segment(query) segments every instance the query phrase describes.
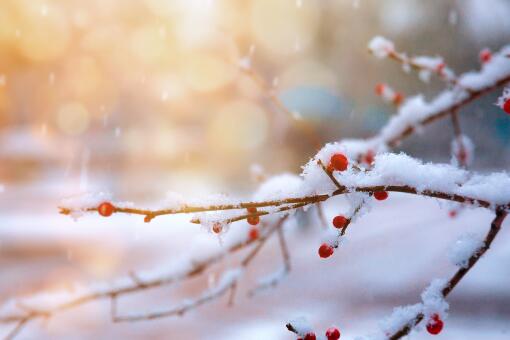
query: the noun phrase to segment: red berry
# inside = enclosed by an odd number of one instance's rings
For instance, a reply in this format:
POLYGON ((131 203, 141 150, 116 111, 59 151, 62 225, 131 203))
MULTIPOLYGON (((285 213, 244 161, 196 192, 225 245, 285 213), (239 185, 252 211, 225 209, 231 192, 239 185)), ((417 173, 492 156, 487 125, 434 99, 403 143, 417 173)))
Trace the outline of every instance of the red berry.
POLYGON ((257 211, 257 207, 248 207, 247 209, 248 213, 253 214, 255 214, 257 211))
POLYGON ((260 220, 259 216, 250 216, 247 218, 247 222, 251 225, 255 225, 254 226, 259 224, 260 220))
POLYGON ((304 337, 304 340, 316 340, 316 336, 313 332, 309 332, 311 333, 307 333, 304 337))
POLYGON ((337 153, 332 156, 330 160, 330 164, 333 168, 335 170, 339 171, 343 171, 347 169, 348 164, 348 160, 346 156, 340 153, 337 153))
POLYGON ((376 85, 375 89, 375 93, 380 96, 382 95, 385 89, 385 84, 380 83, 376 85))
POLYGON ((374 192, 374 197, 378 200, 384 200, 388 198, 388 193, 385 191, 378 191, 374 192))
POLYGON ((110 216, 114 213, 115 209, 115 207, 109 202, 104 202, 100 204, 97 209, 98 209, 99 214, 105 217, 109 217, 110 216))
POLYGON ((325 334, 327 338, 327 340, 338 340, 340 337, 340 332, 338 328, 334 327, 329 327, 331 328, 328 328, 325 334))
POLYGON ((216 221, 213 225, 212 230, 215 234, 220 234, 223 229, 223 227, 221 223, 217 222, 216 221))
POLYGON ((466 151, 462 148, 458 153, 456 156, 458 160, 461 164, 465 164, 467 161, 468 156, 466 151))
POLYGON ((503 110, 508 114, 510 114, 510 99, 508 99, 504 102, 503 106, 503 110))
POLYGON ((442 74, 446 66, 447 65, 443 62, 439 63, 436 67, 436 71, 440 74, 442 74))
POLYGON ((258 228, 254 227, 251 227, 249 231, 249 240, 252 241, 257 240, 259 236, 259 232, 258 228))
POLYGON ((492 54, 490 50, 486 48, 481 51, 480 50, 479 58, 482 63, 486 63, 490 61, 492 57, 492 54))
POLYGON ((443 321, 440 319, 439 315, 435 314, 434 314, 429 321, 426 326, 427 330, 430 334, 435 335, 439 334, 442 330, 444 325, 443 321))
POLYGON ((346 217, 342 215, 339 215, 334 217, 332 222, 334 227, 339 229, 344 227, 348 221, 346 217))
POLYGON ((401 93, 397 92, 397 94, 396 92, 393 99, 393 103, 398 106, 399 105, 401 104, 404 98, 404 97, 401 93))
POLYGON ((455 218, 457 214, 457 211, 455 210, 450 210, 449 213, 448 212, 450 218, 455 218))
POLYGON ((334 252, 334 248, 328 244, 327 243, 323 243, 320 247, 318 251, 320 257, 323 258, 327 258, 331 256, 334 252))
POLYGON ((371 165, 374 161, 375 155, 374 151, 370 150, 368 150, 366 154, 364 156, 364 162, 369 165, 371 165))

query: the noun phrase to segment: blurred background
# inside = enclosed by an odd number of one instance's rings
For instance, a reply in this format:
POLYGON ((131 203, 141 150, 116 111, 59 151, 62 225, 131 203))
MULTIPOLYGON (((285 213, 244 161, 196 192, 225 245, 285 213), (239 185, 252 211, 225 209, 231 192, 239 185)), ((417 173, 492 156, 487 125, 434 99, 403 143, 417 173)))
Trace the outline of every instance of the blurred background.
MULTIPOLYGON (((413 55, 441 55, 458 74, 479 67, 478 52, 486 47, 496 50, 510 41, 510 2, 505 0, 385 0, 28 0, 1 0, 0 5, 0 255, 0 300, 48 288, 62 288, 75 281, 109 280, 131 269, 162 263, 183 248, 174 242, 189 239, 197 230, 189 228, 184 219, 164 220, 148 227, 136 218, 88 219, 76 223, 56 214, 60 199, 85 191, 109 191, 119 199, 143 203, 160 201, 170 189, 189 197, 206 193, 232 193, 243 196, 254 190, 253 169, 271 174, 287 171, 297 173, 322 143, 345 138, 362 138, 374 135, 396 110, 382 102, 374 93, 375 84, 384 81, 408 97, 421 92, 429 99, 445 86, 436 79, 425 85, 394 62, 377 60, 367 52, 367 43, 374 35, 383 35, 394 41, 398 49, 413 55)), ((499 93, 494 93, 461 110, 461 128, 476 143, 474 170, 508 169, 510 158, 510 120, 494 104, 499 93)), ((452 127, 448 120, 428 126, 424 133, 404 142, 400 149, 426 160, 449 162, 452 127)), ((80 327, 95 331, 96 336, 107 337, 111 329, 141 338, 151 326, 132 326, 120 330, 102 318, 100 324, 75 324, 63 333, 46 333, 73 338, 80 327)), ((215 318, 209 314, 213 318, 185 338, 204 338, 215 318)), ((171 321, 169 329, 190 330, 196 318, 181 322, 171 321)), ((227 333, 249 339, 249 332, 241 333, 225 326, 221 338, 227 338, 227 333)), ((261 333, 260 338, 287 338, 279 327, 275 333, 261 333)), ((411 288, 409 302, 413 302, 421 286, 411 288)), ((235 312, 225 312, 229 321, 236 324, 235 312)), ((431 207, 434 218, 445 217, 431 207)), ((467 211, 483 220, 486 214, 467 211)), ((366 334, 364 323, 355 330, 366 334)), ((150 335, 172 338, 155 332, 150 335)), ((380 252, 387 250, 382 240, 380 252)))

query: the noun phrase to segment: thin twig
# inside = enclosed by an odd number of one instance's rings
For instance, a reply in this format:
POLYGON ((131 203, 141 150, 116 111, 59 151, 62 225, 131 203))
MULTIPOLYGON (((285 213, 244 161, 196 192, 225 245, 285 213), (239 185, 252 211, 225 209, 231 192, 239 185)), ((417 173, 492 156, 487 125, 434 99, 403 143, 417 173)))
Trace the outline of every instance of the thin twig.
MULTIPOLYGON (((30 320, 41 318, 48 318, 59 312, 79 306, 92 301, 104 299, 110 299, 114 296, 117 298, 121 296, 153 288, 170 285, 191 278, 195 277, 201 274, 212 265, 219 262, 227 255, 237 252, 258 241, 259 240, 247 239, 243 239, 233 244, 228 248, 223 251, 213 254, 203 260, 195 262, 184 272, 173 273, 159 276, 153 279, 142 280, 132 272, 129 275, 134 283, 118 287, 114 287, 104 290, 100 290, 78 296, 70 299, 53 307, 44 310, 26 309, 30 307, 21 308, 27 312, 21 314, 13 314, 0 317, 0 323, 22 323, 20 329, 30 320)), ((278 225, 277 224, 266 231, 261 237, 265 239, 274 233, 278 225)))
MULTIPOLYGON (((175 307, 159 311, 135 314, 131 314, 120 316, 115 314, 112 319, 115 322, 132 322, 146 320, 150 320, 177 315, 181 316, 191 309, 194 309, 206 303, 214 300, 222 296, 229 291, 234 291, 238 283, 239 277, 235 276, 231 281, 202 293, 199 297, 193 300, 188 299, 175 307)), ((241 262, 241 271, 244 272, 244 271, 254 259, 268 239, 269 239, 272 233, 267 233, 258 239, 255 246, 241 262)), ((279 230, 286 219, 285 216, 278 221, 276 225, 272 230, 279 230)))
POLYGON ((249 291, 247 295, 251 297, 255 295, 259 292, 275 286, 285 277, 286 277, 291 270, 291 266, 290 255, 287 244, 285 240, 284 233, 281 225, 277 230, 280 248, 283 260, 283 268, 274 275, 271 279, 261 283, 257 286, 249 291))

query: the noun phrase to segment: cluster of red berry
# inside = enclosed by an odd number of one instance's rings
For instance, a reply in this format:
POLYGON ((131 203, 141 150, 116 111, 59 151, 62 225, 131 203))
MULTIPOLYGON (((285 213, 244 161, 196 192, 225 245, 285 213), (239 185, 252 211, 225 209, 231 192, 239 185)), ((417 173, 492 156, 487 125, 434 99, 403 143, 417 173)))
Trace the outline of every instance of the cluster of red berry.
MULTIPOLYGON (((327 340, 336 340, 340 339, 340 334, 341 336, 339 329, 335 327, 332 327, 328 328, 325 334, 327 340)), ((316 336, 314 332, 310 332, 306 334, 305 333, 304 337, 300 337, 296 340, 316 340, 316 336)))
POLYGON ((427 324, 426 327, 427 330, 430 334, 435 335, 439 334, 442 331, 444 324, 439 315, 437 314, 433 314, 427 324))
MULTIPOLYGON (((336 171, 345 171, 347 168, 349 163, 348 159, 344 154, 340 153, 336 153, 331 157, 327 168, 329 172, 336 171)), ((334 252, 334 247, 326 243, 322 243, 318 250, 318 253, 321 258, 327 258, 331 256, 334 252)), ((348 218, 342 215, 338 215, 333 218, 332 223, 335 228, 342 229, 349 222, 348 218)), ((388 198, 388 193, 385 191, 377 191, 372 194, 378 200, 384 200, 388 198)), ((370 152, 370 163, 374 162, 373 161, 373 152, 370 152)))
POLYGON ((399 105, 403 102, 404 98, 403 94, 399 92, 396 92, 387 85, 382 83, 378 83, 375 88, 375 92, 377 95, 382 97, 388 101, 391 101, 394 105, 398 106, 399 105))

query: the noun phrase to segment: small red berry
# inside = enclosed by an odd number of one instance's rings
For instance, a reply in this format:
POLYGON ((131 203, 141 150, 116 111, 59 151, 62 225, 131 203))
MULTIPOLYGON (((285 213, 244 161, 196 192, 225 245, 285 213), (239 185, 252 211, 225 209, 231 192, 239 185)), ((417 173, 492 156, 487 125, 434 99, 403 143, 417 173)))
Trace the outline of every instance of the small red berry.
POLYGON ((216 234, 218 234, 222 232, 223 228, 222 224, 218 222, 216 222, 213 224, 212 231, 216 234))
POLYGON ((448 212, 450 218, 455 218, 457 214, 457 211, 455 210, 450 210, 449 213, 448 212))
POLYGON ((393 99, 393 103, 398 106, 399 105, 403 102, 404 98, 404 97, 401 93, 397 92, 397 94, 396 92, 393 99))
POLYGON ((465 151, 463 147, 458 153, 456 156, 458 160, 461 164, 465 164, 467 161, 468 156, 466 150, 465 151))
POLYGON ((304 336, 304 340, 316 340, 316 337, 315 333, 311 332, 309 333, 308 333, 304 336))
POLYGON ((439 315, 435 314, 434 314, 429 321, 426 326, 427 330, 430 334, 435 335, 439 334, 442 330, 444 325, 443 321, 440 319, 439 315))
POLYGON ((440 74, 442 74, 446 66, 447 65, 443 62, 439 63, 436 67, 436 71, 440 74))
POLYGON ((260 217, 258 216, 249 216, 247 219, 247 221, 249 224, 254 226, 259 224, 260 220, 260 217))
POLYGON ((258 228, 254 227, 251 227, 249 231, 249 240, 252 241, 253 241, 259 238, 259 232, 258 228))
POLYGON ((331 256, 334 252, 334 248, 328 244, 327 243, 323 243, 319 248, 318 252, 320 257, 323 258, 327 258, 331 256))
POLYGON ((348 165, 348 161, 347 157, 344 154, 338 153, 332 156, 330 160, 330 164, 333 168, 333 169, 338 171, 342 171, 346 170, 348 165))
POLYGON ((332 222, 334 227, 339 229, 344 227, 348 221, 346 217, 342 215, 339 215, 334 217, 332 222))
POLYGON ((388 193, 385 191, 378 191, 374 192, 374 197, 378 200, 384 200, 388 198, 388 193))
POLYGON ((98 209, 99 214, 105 217, 109 217, 110 216, 114 213, 115 209, 115 207, 109 202, 104 202, 100 204, 97 209, 98 209))
POLYGON ((506 100, 503 105, 503 110, 508 114, 510 114, 510 98, 506 100))
POLYGON ((253 214, 255 214, 257 211, 257 207, 248 207, 247 209, 248 213, 253 214))
POLYGON ((381 83, 378 83, 375 87, 375 93, 380 96, 382 95, 385 89, 385 84, 381 83))
POLYGON ((481 50, 479 54, 479 58, 482 63, 486 63, 490 61, 492 57, 492 55, 491 51, 487 48, 486 48, 482 50, 481 50))
POLYGON ((331 328, 328 328, 325 334, 327 338, 327 340, 336 340, 340 339, 340 332, 338 328, 334 327, 329 327, 331 328))
POLYGON ((374 161, 375 155, 374 151, 370 150, 368 150, 366 154, 364 156, 364 162, 369 165, 373 165, 372 164, 374 161))

